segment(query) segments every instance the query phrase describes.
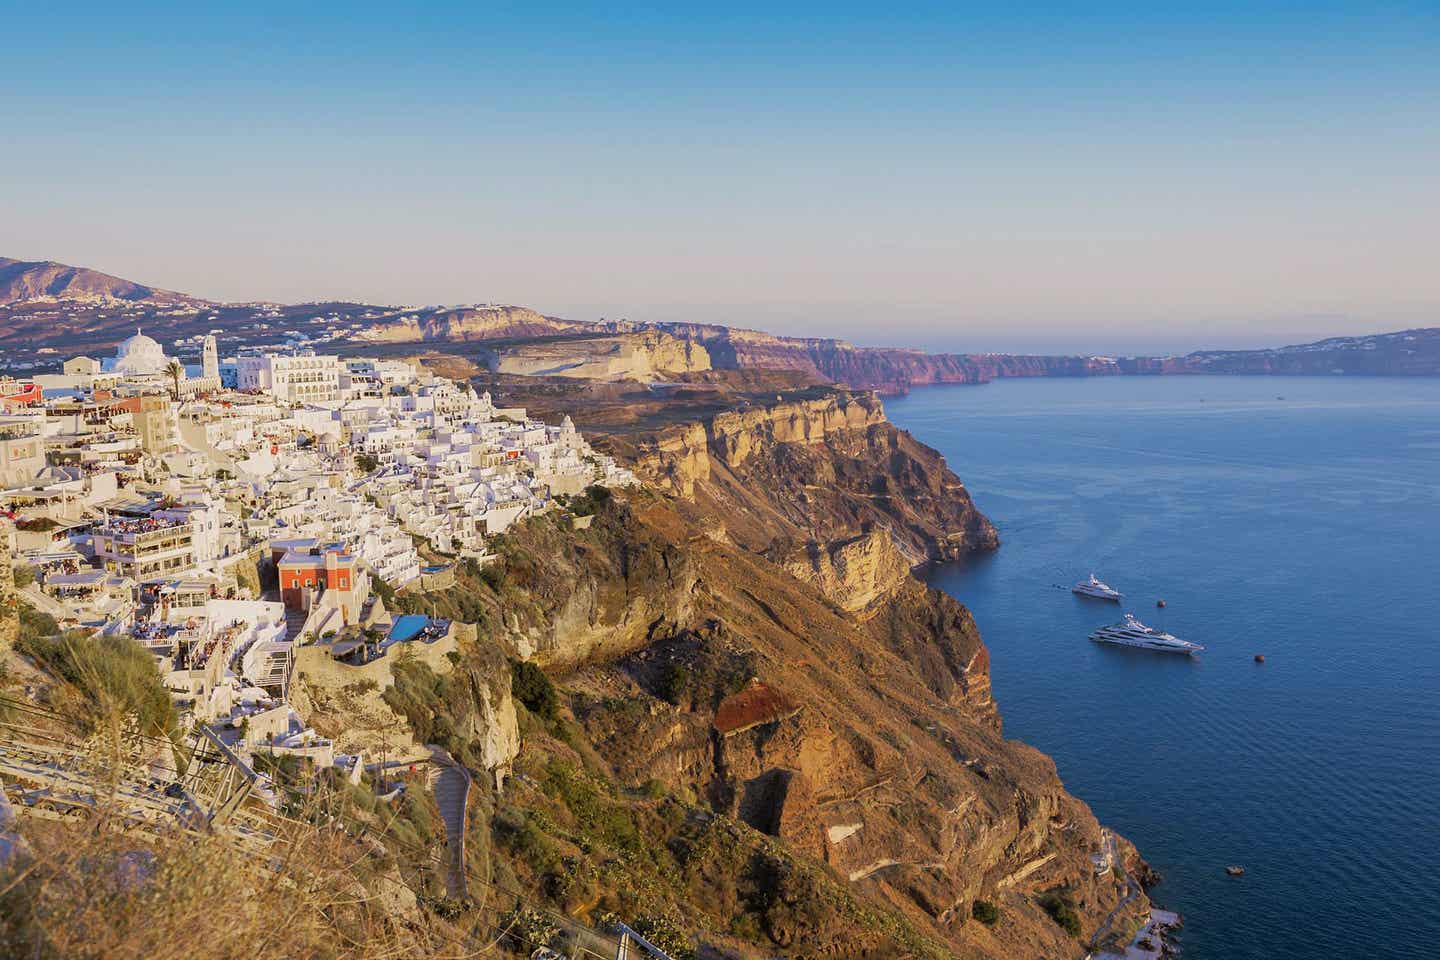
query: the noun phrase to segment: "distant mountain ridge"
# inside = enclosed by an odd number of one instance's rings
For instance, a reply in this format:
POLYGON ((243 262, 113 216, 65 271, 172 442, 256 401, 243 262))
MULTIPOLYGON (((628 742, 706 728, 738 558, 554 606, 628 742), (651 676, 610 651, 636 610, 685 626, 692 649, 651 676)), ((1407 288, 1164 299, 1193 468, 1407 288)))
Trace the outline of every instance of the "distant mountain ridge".
POLYGON ((163 323, 178 334, 231 329, 237 337, 271 336, 280 331, 331 329, 331 338, 376 345, 416 343, 434 349, 443 344, 509 343, 548 341, 544 350, 549 367, 559 363, 569 341, 580 355, 595 352, 578 341, 656 331, 703 348, 714 370, 782 371, 817 381, 897 395, 927 384, 988 382, 996 378, 1117 375, 1230 374, 1440 376, 1440 328, 1420 328, 1383 334, 1333 338, 1269 349, 1199 351, 1181 356, 1024 355, 992 353, 928 353, 916 349, 857 346, 843 339, 786 337, 746 328, 688 322, 581 321, 548 316, 522 306, 488 304, 399 308, 340 302, 289 305, 215 303, 64 263, 0 259, 0 346, 12 345, 99 348, 113 343, 137 325, 163 323))
POLYGON ((23 261, 0 256, 0 305, 37 300, 118 300, 136 302, 143 301, 155 303, 201 303, 206 302, 180 293, 138 283, 90 269, 48 261, 23 261))

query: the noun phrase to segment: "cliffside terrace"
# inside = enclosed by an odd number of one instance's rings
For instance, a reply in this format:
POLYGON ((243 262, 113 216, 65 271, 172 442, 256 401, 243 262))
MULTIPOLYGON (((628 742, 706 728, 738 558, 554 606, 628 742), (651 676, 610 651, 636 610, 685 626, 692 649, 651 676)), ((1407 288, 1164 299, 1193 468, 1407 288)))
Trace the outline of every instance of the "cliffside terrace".
POLYGON ((96 534, 122 544, 146 546, 163 541, 168 537, 188 535, 191 525, 189 521, 162 517, 147 517, 143 518, 112 518, 96 529, 96 534))
POLYGON ((105 561, 107 568, 117 569, 138 582, 182 571, 194 565, 195 526, 192 522, 159 518, 111 520, 95 531, 96 554, 105 561))

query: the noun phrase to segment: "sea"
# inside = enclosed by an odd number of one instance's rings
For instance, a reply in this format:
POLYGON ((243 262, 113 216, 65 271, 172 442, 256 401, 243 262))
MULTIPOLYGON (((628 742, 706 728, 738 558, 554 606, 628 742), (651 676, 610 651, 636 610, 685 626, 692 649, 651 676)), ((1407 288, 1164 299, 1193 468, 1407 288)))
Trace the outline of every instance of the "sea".
POLYGON ((885 403, 890 419, 942 453, 1001 534, 997 552, 932 570, 931 582, 969 606, 991 651, 993 686, 1007 734, 1051 754, 1068 789, 1089 803, 1100 820, 1132 840, 1164 878, 1151 899, 1186 918, 1179 942, 1186 960, 1290 960, 1440 957, 1440 379, 1169 376, 1004 380, 985 385, 925 387, 885 403), (1207 649, 1193 659, 1089 643, 1094 628, 1119 621, 1125 611, 1207 649), (1121 605, 1076 597, 1068 588, 1092 571, 1126 595, 1121 605), (1227 876, 1226 865, 1244 866, 1242 877, 1227 876))

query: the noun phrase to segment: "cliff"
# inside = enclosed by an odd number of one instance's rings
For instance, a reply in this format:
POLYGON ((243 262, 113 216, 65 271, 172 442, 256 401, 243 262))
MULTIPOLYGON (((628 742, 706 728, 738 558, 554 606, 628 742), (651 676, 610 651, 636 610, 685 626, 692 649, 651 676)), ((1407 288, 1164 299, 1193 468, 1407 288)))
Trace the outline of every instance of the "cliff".
POLYGON ((461 342, 596 333, 598 328, 591 324, 546 316, 524 307, 495 305, 480 307, 467 307, 439 310, 417 310, 370 323, 352 335, 358 340, 370 342, 401 342, 442 341, 461 342))
POLYGON ((498 350, 492 355, 491 368, 498 373, 527 376, 552 376, 609 381, 666 379, 678 374, 698 373, 712 369, 710 358, 705 347, 694 341, 684 340, 656 331, 555 342, 528 343, 498 350))
MULTIPOLYGON (((807 572, 752 551, 718 528, 718 518, 686 497, 638 491, 603 504, 590 528, 569 533, 562 516, 538 518, 509 536, 496 570, 500 619, 493 634, 504 644, 532 644, 557 681, 574 728, 530 729, 497 823, 496 851, 517 879, 566 909, 674 917, 703 941, 748 955, 1078 958, 1084 951, 1039 906, 1046 892, 1070 888, 1087 931, 1120 903, 1126 885, 1112 876, 1094 879, 1091 858, 1105 841, 1088 807, 1066 793, 1047 757, 1002 737, 990 690, 988 653, 966 608, 908 575, 887 535, 864 534, 824 547, 807 572), (968 918, 977 898, 998 903, 1006 921, 992 929, 968 918), (635 795, 640 786, 657 801, 602 801, 595 797, 635 795)), ((821 410, 809 430, 827 430, 825 442, 765 439, 762 443, 823 448, 875 427, 871 415, 821 410)), ((721 441, 708 455, 716 473, 763 458, 721 441)), ((815 515, 807 527, 842 529, 851 521, 815 515)), ((768 418, 750 416, 743 432, 769 431, 768 418)))
POLYGON ((1270 349, 1234 351, 1199 351, 1181 357, 1123 358, 1119 361, 1125 373, 1152 374, 1207 373, 1232 374, 1416 376, 1440 375, 1440 327, 1356 337, 1339 337, 1270 349))
POLYGON ((811 583, 840 608, 848 612, 864 611, 892 595, 909 577, 910 565, 887 532, 872 530, 852 538, 833 541, 827 544, 811 542, 783 563, 785 570, 798 579, 811 583))
POLYGON ((998 541, 993 526, 974 506, 968 492, 937 452, 887 422, 881 402, 874 394, 829 390, 767 406, 720 412, 705 420, 663 431, 643 446, 635 465, 641 476, 681 497, 713 533, 779 560, 812 543, 828 544, 874 530, 885 531, 910 564, 958 557, 972 550, 993 548, 998 541))
POLYGON ((1440 328, 1422 328, 1381 334, 1335 338, 1262 350, 1208 350, 1181 356, 1026 355, 986 353, 928 353, 912 349, 857 346, 841 339, 786 337, 751 329, 685 322, 581 321, 549 316, 518 305, 394 308, 342 301, 282 305, 266 303, 214 303, 87 269, 54 262, 0 258, 0 344, 54 350, 61 356, 105 352, 139 326, 162 326, 179 340, 219 329, 233 331, 252 343, 272 342, 279 330, 327 333, 370 344, 495 344, 497 372, 605 380, 701 377, 712 371, 789 374, 795 381, 898 394, 920 385, 943 383, 977 384, 1004 377, 1143 375, 1202 373, 1312 375, 1440 376, 1440 328))

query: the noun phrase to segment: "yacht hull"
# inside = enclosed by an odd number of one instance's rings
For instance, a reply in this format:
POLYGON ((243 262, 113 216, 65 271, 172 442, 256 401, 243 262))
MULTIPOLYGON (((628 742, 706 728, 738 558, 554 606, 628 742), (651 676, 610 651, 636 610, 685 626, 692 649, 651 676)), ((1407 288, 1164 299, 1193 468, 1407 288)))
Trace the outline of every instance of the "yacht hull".
POLYGON ((1122 599, 1123 595, 1116 593, 1111 593, 1093 592, 1089 590, 1076 587, 1071 590, 1076 595, 1093 599, 1109 601, 1119 603, 1122 599))
POLYGON ((1140 642, 1109 638, 1091 636, 1092 642, 1125 647, 1159 653, 1177 655, 1192 656, 1202 651, 1203 647, 1197 645, 1189 647, 1179 647, 1171 645, 1154 645, 1140 642))

